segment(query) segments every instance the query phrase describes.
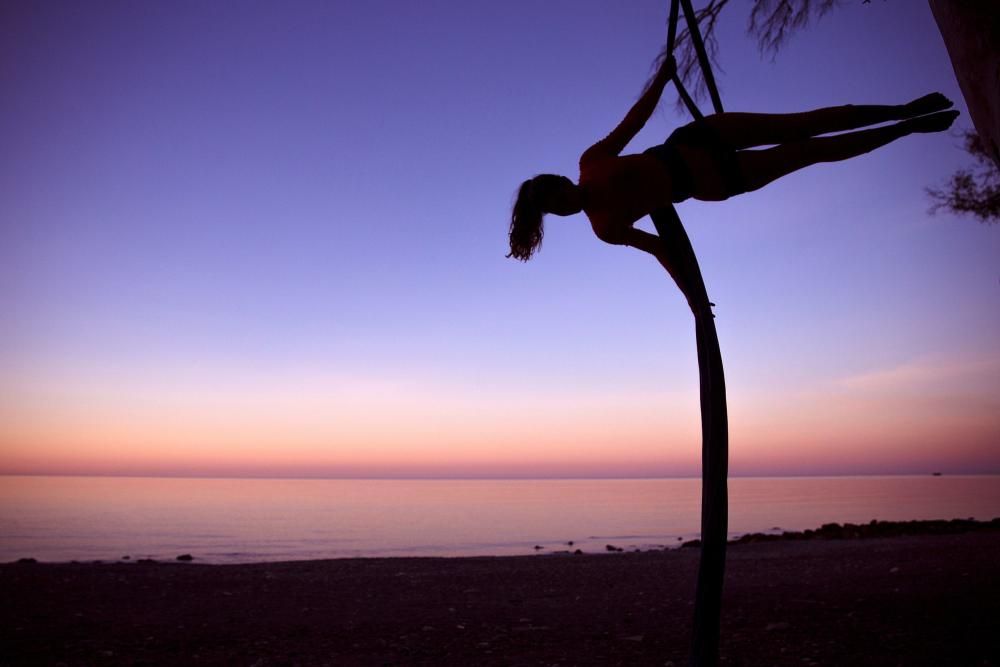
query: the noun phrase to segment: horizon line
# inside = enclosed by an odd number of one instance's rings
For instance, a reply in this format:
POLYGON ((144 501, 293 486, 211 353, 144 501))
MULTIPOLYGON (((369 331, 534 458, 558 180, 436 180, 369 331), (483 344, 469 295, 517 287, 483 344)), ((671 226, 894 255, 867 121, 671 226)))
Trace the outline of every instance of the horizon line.
MULTIPOLYGON (((587 476, 491 476, 478 475, 460 476, 421 475, 417 476, 381 475, 366 476, 352 475, 239 475, 193 474, 69 473, 64 472, 38 473, 0 472, 0 477, 62 477, 140 479, 192 479, 215 480, 232 479, 263 480, 340 481, 549 481, 650 480, 702 480, 702 475, 629 475, 587 476)), ((729 475, 728 479, 817 478, 862 477, 977 477, 1000 476, 1000 471, 980 472, 954 472, 932 471, 928 472, 880 472, 840 473, 744 474, 729 475)))

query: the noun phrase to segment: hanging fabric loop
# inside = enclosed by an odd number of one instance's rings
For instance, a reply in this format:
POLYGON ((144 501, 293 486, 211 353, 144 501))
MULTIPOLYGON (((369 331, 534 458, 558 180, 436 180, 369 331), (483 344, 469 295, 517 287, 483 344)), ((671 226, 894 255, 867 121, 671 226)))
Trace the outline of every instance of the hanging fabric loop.
MULTIPOLYGON (((715 112, 720 114, 724 111, 720 96, 702 36, 698 24, 697 17, 690 0, 671 0, 668 22, 667 45, 663 57, 671 58, 676 44, 677 26, 680 10, 682 6, 687 27, 688 36, 694 49, 699 66, 715 112)), ((691 114, 696 120, 704 117, 691 96, 683 85, 679 74, 675 71, 673 81, 682 100, 691 114)))

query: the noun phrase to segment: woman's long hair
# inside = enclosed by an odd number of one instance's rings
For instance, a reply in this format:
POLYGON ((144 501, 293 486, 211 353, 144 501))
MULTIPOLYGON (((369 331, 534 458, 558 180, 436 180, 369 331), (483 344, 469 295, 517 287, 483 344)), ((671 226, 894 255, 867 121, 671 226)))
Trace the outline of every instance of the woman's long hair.
POLYGON ((542 174, 523 182, 519 189, 512 211, 509 234, 510 252, 507 256, 523 261, 529 260, 540 246, 544 235, 543 218, 545 212, 543 205, 551 185, 563 179, 557 175, 542 174))

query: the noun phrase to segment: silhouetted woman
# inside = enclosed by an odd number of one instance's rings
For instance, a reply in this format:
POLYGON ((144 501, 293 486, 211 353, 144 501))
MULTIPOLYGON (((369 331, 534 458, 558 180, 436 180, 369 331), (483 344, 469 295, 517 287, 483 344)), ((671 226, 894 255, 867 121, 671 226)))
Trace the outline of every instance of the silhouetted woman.
POLYGON ((545 213, 566 216, 584 211, 596 235, 606 243, 636 247, 663 259, 659 237, 632 227, 636 221, 664 206, 691 198, 707 201, 721 201, 738 194, 756 190, 785 175, 814 163, 839 161, 860 155, 914 132, 938 132, 948 129, 959 112, 946 111, 953 103, 937 92, 903 105, 850 105, 790 114, 723 113, 711 115, 676 129, 664 143, 637 154, 619 155, 652 114, 676 66, 672 58, 666 59, 642 95, 615 130, 581 154, 579 184, 562 175, 541 174, 523 183, 518 191, 510 226, 510 256, 527 261, 537 249, 543 237, 542 219, 545 213), (886 122, 901 121, 890 125, 825 137, 816 136, 886 122), (762 150, 745 150, 757 146, 773 146, 762 150))

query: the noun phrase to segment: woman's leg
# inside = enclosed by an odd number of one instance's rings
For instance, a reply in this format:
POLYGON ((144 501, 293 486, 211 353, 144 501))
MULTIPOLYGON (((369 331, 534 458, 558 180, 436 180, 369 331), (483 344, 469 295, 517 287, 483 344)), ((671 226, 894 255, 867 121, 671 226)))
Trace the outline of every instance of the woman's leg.
POLYGON ((756 190, 781 177, 804 167, 817 163, 839 161, 864 154, 914 132, 937 132, 947 130, 958 115, 958 111, 947 111, 909 119, 892 125, 842 134, 829 137, 816 137, 788 143, 764 150, 749 150, 736 152, 736 157, 743 185, 747 191, 756 190))
POLYGON ((951 101, 937 92, 903 105, 851 105, 823 108, 805 112, 785 114, 766 114, 735 112, 716 114, 705 118, 704 122, 710 126, 724 143, 738 150, 752 147, 801 141, 818 135, 849 130, 894 120, 899 120, 946 109, 952 105, 951 101))

